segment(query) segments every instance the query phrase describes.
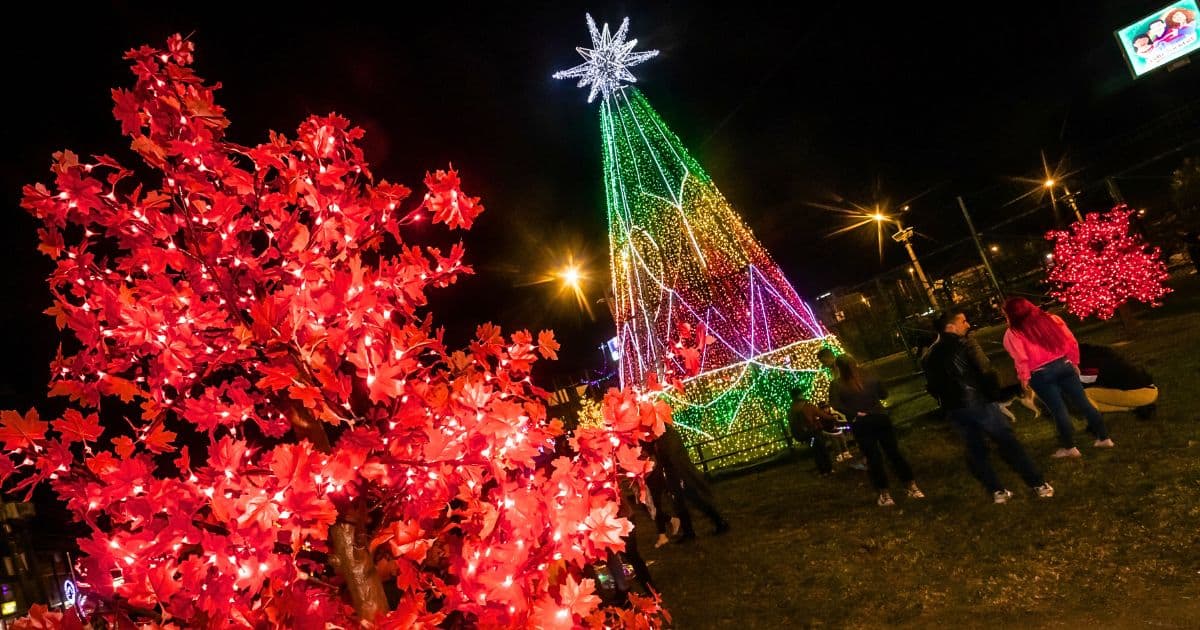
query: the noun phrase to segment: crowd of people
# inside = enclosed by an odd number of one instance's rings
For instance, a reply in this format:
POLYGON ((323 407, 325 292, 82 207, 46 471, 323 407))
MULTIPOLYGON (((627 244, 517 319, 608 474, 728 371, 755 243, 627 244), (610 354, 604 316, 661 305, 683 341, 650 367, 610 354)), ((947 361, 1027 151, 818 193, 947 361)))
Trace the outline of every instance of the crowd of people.
MULTIPOLYGON (((921 362, 929 393, 937 400, 940 412, 961 441, 969 473, 978 480, 995 504, 1007 503, 1015 494, 1001 482, 990 460, 990 444, 1037 498, 1048 499, 1056 494, 1015 433, 1008 406, 1017 400, 1039 415, 1038 398, 1056 427, 1057 447, 1051 458, 1080 458, 1071 411, 1081 414, 1093 438, 1092 449, 1116 448, 1101 412, 1130 411, 1143 418, 1154 414, 1158 391, 1150 374, 1109 347, 1078 343, 1065 321, 1021 297, 1013 297, 1002 304, 1007 327, 1002 344, 1014 363, 1018 383, 1006 386, 977 340, 970 335, 971 325, 963 311, 950 308, 934 318, 935 340, 924 352, 921 362)), ((852 434, 863 460, 850 466, 864 469, 882 507, 894 506, 891 477, 895 478, 909 500, 926 498, 900 445, 889 411, 884 404, 888 394, 882 381, 859 366, 853 358, 822 347, 816 359, 832 374, 827 401, 813 402, 802 390, 794 390, 788 416, 792 437, 810 447, 818 475, 829 476, 835 468, 829 442, 852 434)), ((670 425, 664 435, 645 447, 657 464, 646 479, 647 499, 626 504, 641 503, 651 515, 657 534, 656 546, 689 542, 697 536, 689 510, 697 509, 711 521, 715 535, 724 533, 731 527, 718 510, 709 483, 690 460, 678 431, 670 425)), ((645 587, 651 586, 650 576, 631 533, 625 555, 631 572, 645 587)), ((610 563, 614 581, 626 578, 625 564, 614 557, 610 563)))
MULTIPOLYGON (((928 391, 938 402, 940 411, 964 447, 968 469, 996 503, 1006 503, 1014 494, 1000 482, 990 458, 991 446, 1038 498, 1051 498, 1055 492, 1018 438, 1009 419, 1015 418, 1007 407, 1016 400, 1039 415, 1038 399, 1054 422, 1058 445, 1051 458, 1079 458, 1083 456, 1076 442, 1072 410, 1084 417, 1094 450, 1116 448, 1101 413, 1127 410, 1143 418, 1154 414, 1158 392, 1149 373, 1125 359, 1110 347, 1079 343, 1065 322, 1024 298, 1014 296, 1003 304, 1007 326, 1002 342, 1015 367, 1018 384, 1005 386, 978 342, 969 333, 971 326, 964 312, 950 308, 933 320, 937 337, 921 358, 928 391)), ((848 426, 858 444, 880 506, 894 505, 885 463, 912 499, 923 498, 912 469, 899 446, 888 411, 882 404, 888 394, 879 380, 864 373, 849 355, 838 355, 826 348, 818 353, 818 360, 833 372, 827 405, 816 404, 795 391, 789 419, 794 437, 811 445, 818 474, 826 475, 833 471, 824 437, 848 426)))

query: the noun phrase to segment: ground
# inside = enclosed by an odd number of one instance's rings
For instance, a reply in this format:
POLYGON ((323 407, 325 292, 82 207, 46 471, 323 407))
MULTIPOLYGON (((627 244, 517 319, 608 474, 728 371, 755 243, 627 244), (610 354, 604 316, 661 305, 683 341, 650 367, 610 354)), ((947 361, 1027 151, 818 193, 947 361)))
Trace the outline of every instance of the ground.
MULTIPOLYGON (((946 424, 936 417, 919 377, 903 378, 912 368, 904 357, 872 367, 895 380, 891 400, 901 443, 928 498, 917 502, 898 492, 896 508, 878 508, 864 474, 841 466, 831 480, 815 477, 812 460, 801 453, 794 460, 716 482, 718 504, 734 527, 726 536, 712 537, 710 525, 697 515, 698 540, 653 550, 653 525, 643 516, 637 520, 639 541, 677 628, 921 627, 1184 628, 1200 626, 1200 429, 1195 381, 1200 369, 1200 286, 1194 277, 1178 281, 1164 308, 1139 311, 1140 329, 1128 336, 1117 322, 1077 326, 1077 334, 1088 341, 1119 344, 1120 351, 1150 368, 1163 392, 1156 418, 1142 421, 1129 414, 1105 415, 1117 449, 1098 451, 1077 421, 1082 460, 1051 460, 1055 433, 1045 414, 1039 419, 1015 404, 1018 434, 1057 492, 1051 500, 1036 500, 1013 473, 993 456, 998 472, 1017 496, 1006 505, 994 505, 966 470, 963 451, 946 424)), ((979 334, 988 352, 1002 355, 997 329, 979 334)))

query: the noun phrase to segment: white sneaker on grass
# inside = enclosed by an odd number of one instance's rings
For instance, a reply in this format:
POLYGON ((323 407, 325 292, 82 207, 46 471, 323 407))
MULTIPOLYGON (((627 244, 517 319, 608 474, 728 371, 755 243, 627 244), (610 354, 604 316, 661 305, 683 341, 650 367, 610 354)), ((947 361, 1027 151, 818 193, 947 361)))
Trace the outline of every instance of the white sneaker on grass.
POLYGON ((1111 438, 1107 438, 1103 440, 1097 440, 1093 443, 1093 447, 1098 448, 1114 448, 1115 444, 1111 438))
POLYGON ((896 505, 894 501, 888 492, 885 491, 880 493, 879 497, 877 502, 879 506, 884 507, 888 507, 896 505))
POLYGON ((993 492, 993 499, 995 504, 1003 504, 1013 497, 1013 493, 1007 489, 1004 489, 993 492))
POLYGON ((1043 484, 1034 488, 1037 497, 1042 498, 1050 498, 1054 496, 1054 488, 1048 483, 1043 483, 1043 484))
POLYGON ((1064 448, 1061 448, 1055 451, 1051 456, 1053 458, 1079 458, 1082 456, 1077 447, 1073 447, 1068 449, 1064 448))

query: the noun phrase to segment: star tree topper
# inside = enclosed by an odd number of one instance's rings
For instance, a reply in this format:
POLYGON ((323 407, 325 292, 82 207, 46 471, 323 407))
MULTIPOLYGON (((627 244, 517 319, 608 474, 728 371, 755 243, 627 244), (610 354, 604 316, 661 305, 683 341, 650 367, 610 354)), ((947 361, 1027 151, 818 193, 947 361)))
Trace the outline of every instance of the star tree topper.
POLYGON ((655 50, 639 52, 631 52, 637 42, 636 38, 625 43, 630 18, 625 18, 615 35, 610 34, 607 22, 599 31, 590 13, 585 16, 594 49, 579 47, 575 48, 586 61, 578 66, 554 73, 553 77, 557 79, 580 78, 577 87, 591 86, 588 102, 592 102, 597 94, 601 93, 606 100, 612 92, 622 87, 622 82, 632 83, 637 81, 628 68, 656 56, 659 52, 655 50))

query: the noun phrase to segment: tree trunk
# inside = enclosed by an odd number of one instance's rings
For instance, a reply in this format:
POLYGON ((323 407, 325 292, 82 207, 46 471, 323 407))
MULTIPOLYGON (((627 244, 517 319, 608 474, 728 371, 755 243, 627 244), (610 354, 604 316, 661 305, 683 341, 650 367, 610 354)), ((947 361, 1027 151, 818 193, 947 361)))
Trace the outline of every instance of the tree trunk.
POLYGON ((388 610, 387 598, 369 548, 369 542, 364 530, 366 514, 360 507, 355 507, 339 517, 338 521, 330 527, 329 533, 332 563, 345 582, 356 611, 362 620, 373 621, 380 614, 388 610))
MULTIPOLYGON (((331 563, 345 583, 356 612, 362 620, 372 621, 380 614, 389 609, 381 578, 376 569, 374 561, 369 549, 369 538, 366 532, 366 511, 360 506, 354 506, 339 515, 338 520, 329 528, 329 540, 331 551, 331 563)), ((324 425, 299 403, 292 403, 285 409, 297 438, 309 440, 319 452, 330 453, 331 447, 324 425)))
POLYGON ((323 425, 319 419, 313 417, 312 413, 301 404, 295 401, 288 401, 285 411, 294 432, 298 438, 308 440, 318 452, 331 453, 331 445, 323 425))
POLYGON ((1119 318, 1126 336, 1133 336, 1136 332, 1138 328, 1138 323, 1133 312, 1132 308, 1127 302, 1118 307, 1117 312, 1119 318))

